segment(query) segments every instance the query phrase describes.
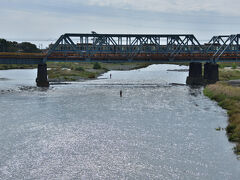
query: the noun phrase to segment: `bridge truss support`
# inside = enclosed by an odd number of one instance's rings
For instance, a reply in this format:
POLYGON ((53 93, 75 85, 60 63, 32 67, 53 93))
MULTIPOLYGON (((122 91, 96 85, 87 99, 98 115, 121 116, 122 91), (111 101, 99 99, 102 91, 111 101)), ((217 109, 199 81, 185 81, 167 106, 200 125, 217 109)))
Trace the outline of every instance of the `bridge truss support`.
POLYGON ((202 75, 202 63, 195 62, 191 62, 193 63, 190 63, 189 70, 189 77, 188 75, 186 83, 189 85, 203 85, 204 83, 204 81, 202 75))
MULTIPOLYGON (((117 60, 124 60, 128 61, 139 60, 146 60, 150 61, 159 60, 173 61, 173 60, 178 58, 182 58, 181 54, 194 55, 195 52, 202 52, 203 48, 199 42, 194 35, 190 34, 172 34, 174 35, 166 34, 157 34, 159 35, 149 34, 99 34, 95 33, 91 34, 72 34, 68 33, 62 35, 56 42, 55 44, 51 46, 46 56, 46 61, 54 58, 69 61, 78 59, 82 61, 90 61, 111 60, 117 62, 117 60)), ((192 59, 189 56, 188 59, 192 59)))
POLYGON ((38 87, 49 87, 49 83, 47 73, 47 64, 38 64, 38 68, 36 82, 38 87))

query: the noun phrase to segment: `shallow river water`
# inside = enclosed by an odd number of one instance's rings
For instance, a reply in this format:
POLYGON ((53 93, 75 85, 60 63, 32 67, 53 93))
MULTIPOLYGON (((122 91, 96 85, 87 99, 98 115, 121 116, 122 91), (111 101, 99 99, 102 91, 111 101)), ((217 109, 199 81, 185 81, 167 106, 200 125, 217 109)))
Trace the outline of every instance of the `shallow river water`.
POLYGON ((240 176, 240 162, 232 151, 233 144, 229 143, 224 131, 215 131, 217 127, 227 127, 227 113, 214 102, 203 96, 201 88, 193 88, 183 85, 174 85, 170 83, 184 84, 188 72, 166 71, 170 69, 184 69, 188 67, 173 65, 152 65, 139 70, 125 71, 112 71, 105 74, 96 80, 72 83, 67 85, 52 85, 48 90, 35 87, 36 70, 14 70, 0 71, 0 179, 4 180, 13 179, 140 179, 185 180, 238 180, 240 176), (118 96, 121 89, 123 93, 123 97, 118 96), (113 79, 108 79, 111 72, 113 79))

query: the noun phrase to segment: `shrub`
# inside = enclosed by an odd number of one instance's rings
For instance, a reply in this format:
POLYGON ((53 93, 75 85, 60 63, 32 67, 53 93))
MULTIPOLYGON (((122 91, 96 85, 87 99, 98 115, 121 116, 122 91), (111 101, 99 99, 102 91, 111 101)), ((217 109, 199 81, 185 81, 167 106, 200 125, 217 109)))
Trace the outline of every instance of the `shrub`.
POLYGON ((235 63, 232 64, 232 69, 236 69, 237 68, 237 64, 235 63))
POLYGON ((93 79, 94 77, 95 79, 95 75, 93 74, 89 74, 88 77, 89 78, 93 79))
POLYGON ((234 146, 234 150, 236 154, 240 155, 240 144, 238 144, 235 148, 234 146))
POLYGON ((79 66, 80 67, 75 68, 76 71, 84 71, 84 68, 79 66))
POLYGON ((97 62, 95 64, 94 62, 93 69, 101 69, 101 65, 97 62))
POLYGON ((225 69, 225 65, 221 63, 219 64, 219 68, 223 69, 224 67, 225 69))
POLYGON ((229 124, 226 129, 227 133, 233 133, 236 127, 236 125, 234 124, 229 124))

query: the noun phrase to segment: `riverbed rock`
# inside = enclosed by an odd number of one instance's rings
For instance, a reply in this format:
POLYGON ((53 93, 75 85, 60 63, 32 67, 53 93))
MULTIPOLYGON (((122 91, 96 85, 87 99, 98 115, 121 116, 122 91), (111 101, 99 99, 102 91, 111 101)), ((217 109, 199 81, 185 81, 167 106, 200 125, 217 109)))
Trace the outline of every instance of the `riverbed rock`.
POLYGON ((232 80, 228 81, 228 84, 234 86, 239 86, 240 88, 240 79, 236 80, 232 80))

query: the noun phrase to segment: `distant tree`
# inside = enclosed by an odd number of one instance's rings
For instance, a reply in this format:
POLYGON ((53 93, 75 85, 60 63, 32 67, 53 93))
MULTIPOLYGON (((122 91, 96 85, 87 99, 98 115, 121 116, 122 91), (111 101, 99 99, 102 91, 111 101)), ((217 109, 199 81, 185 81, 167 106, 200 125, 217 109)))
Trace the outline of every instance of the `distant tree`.
POLYGON ((15 41, 11 42, 13 41, 8 41, 4 39, 0 39, 0 52, 17 52, 19 51, 31 53, 32 52, 41 52, 37 47, 36 45, 28 42, 18 43, 15 41))
POLYGON ((16 41, 10 42, 12 41, 8 41, 8 52, 17 52, 19 50, 18 47, 18 43, 16 41))
POLYGON ((21 51, 29 53, 34 52, 40 52, 40 51, 35 44, 32 44, 28 42, 23 42, 19 44, 18 43, 19 50, 23 50, 21 51))
POLYGON ((8 50, 8 44, 6 40, 4 39, 0 39, 0 52, 7 52, 8 50))

